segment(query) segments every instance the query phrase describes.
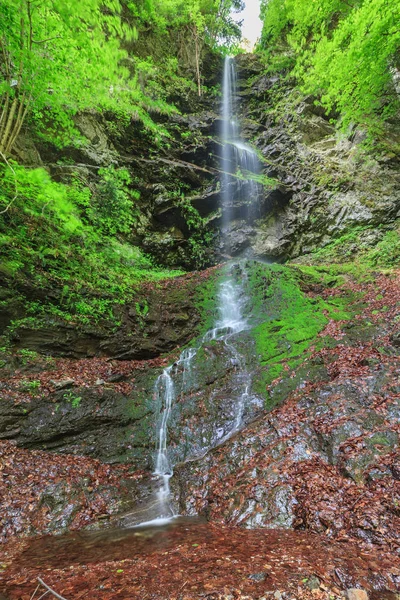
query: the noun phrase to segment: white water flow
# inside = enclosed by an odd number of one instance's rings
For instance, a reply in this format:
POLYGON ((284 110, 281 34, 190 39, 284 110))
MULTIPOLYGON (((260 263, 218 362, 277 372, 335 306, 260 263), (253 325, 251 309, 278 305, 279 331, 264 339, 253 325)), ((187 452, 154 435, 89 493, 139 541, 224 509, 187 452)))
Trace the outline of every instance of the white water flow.
MULTIPOLYGON (((162 409, 158 430, 158 442, 154 475, 158 475, 161 484, 157 494, 160 516, 152 522, 161 524, 165 523, 165 519, 172 518, 176 516, 169 501, 170 495, 169 481, 173 473, 173 467, 168 452, 168 425, 173 405, 176 400, 176 387, 174 381, 180 377, 183 390, 189 384, 191 376, 192 360, 196 355, 198 348, 189 348, 182 352, 177 362, 163 370, 162 374, 157 379, 155 385, 155 399, 162 409)), ((241 315, 241 303, 237 296, 239 290, 229 279, 221 284, 219 296, 219 318, 215 327, 209 330, 203 337, 199 346, 213 340, 223 340, 232 355, 232 360, 236 367, 241 367, 242 358, 230 342, 230 338, 246 328, 246 322, 241 315)), ((240 425, 245 404, 241 397, 240 405, 236 414, 233 427, 229 434, 230 436, 240 425)))
MULTIPOLYGON (((231 357, 231 362, 234 367, 236 405, 232 423, 229 432, 219 441, 223 442, 241 427, 245 408, 250 399, 251 379, 246 367, 246 361, 235 345, 235 336, 247 328, 247 323, 243 315, 243 310, 246 299, 243 292, 243 286, 246 275, 241 271, 242 282, 232 275, 220 284, 218 299, 218 308, 219 316, 214 327, 204 335, 198 347, 185 349, 175 363, 164 370, 155 383, 155 398, 161 410, 157 434, 158 442, 154 474, 160 478, 160 487, 157 494, 159 516, 150 523, 161 524, 176 516, 170 502, 170 479, 173 473, 173 466, 168 450, 168 428, 173 406, 177 399, 177 389, 186 390, 190 384, 193 360, 202 344, 215 340, 223 341, 231 357)), ((223 149, 221 158, 222 176, 222 205, 224 228, 226 229, 235 217, 235 200, 242 202, 244 193, 250 205, 256 200, 259 192, 258 183, 251 179, 245 179, 246 173, 256 174, 259 169, 257 154, 240 139, 240 129, 236 117, 237 113, 236 98, 236 71, 233 59, 227 58, 225 62, 223 81, 223 101, 222 112, 223 124, 222 135, 223 149), (243 175, 243 179, 239 179, 239 185, 230 185, 238 181, 237 173, 243 175), (236 193, 231 194, 234 186, 236 193)))
MULTIPOLYGON (((244 143, 240 136, 240 127, 237 119, 238 107, 237 73, 234 59, 226 56, 224 65, 223 86, 222 121, 221 136, 222 140, 221 163, 222 174, 221 180, 223 234, 227 231, 234 220, 239 218, 247 220, 253 216, 258 205, 257 201, 261 191, 261 184, 256 180, 260 172, 260 163, 256 152, 248 145, 244 143)), ((230 253, 230 246, 229 239, 225 239, 225 247, 230 253)))

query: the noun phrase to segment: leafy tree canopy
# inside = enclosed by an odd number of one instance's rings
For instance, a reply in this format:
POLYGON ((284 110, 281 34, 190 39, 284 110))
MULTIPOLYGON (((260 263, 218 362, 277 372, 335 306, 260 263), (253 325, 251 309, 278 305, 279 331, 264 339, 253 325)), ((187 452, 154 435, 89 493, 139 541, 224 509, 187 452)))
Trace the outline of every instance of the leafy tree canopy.
POLYGON ((0 151, 5 157, 9 154, 27 117, 34 119, 54 141, 61 144, 71 140, 73 129, 72 115, 86 109, 112 110, 141 119, 148 127, 158 129, 149 116, 149 111, 169 112, 173 109, 163 99, 163 94, 147 93, 138 80, 137 58, 126 50, 137 38, 139 29, 147 22, 161 36, 167 29, 188 26, 196 41, 197 76, 200 94, 200 62, 201 42, 235 38, 240 34, 230 15, 232 6, 240 7, 241 0, 140 0, 124 4, 117 0, 21 0, 0 0, 0 95, 2 107, 0 111, 0 151))
POLYGON ((264 0, 262 9, 264 24, 261 46, 266 53, 273 53, 280 43, 282 53, 282 40, 286 45, 285 51, 293 70, 302 82, 304 92, 317 96, 327 111, 339 111, 344 127, 352 122, 366 126, 373 133, 377 133, 383 121, 399 110, 399 94, 400 0, 293 0, 264 0))
POLYGON ((142 113, 145 103, 139 89, 124 62, 126 54, 120 45, 120 40, 131 39, 136 36, 136 31, 123 22, 120 16, 121 7, 118 0, 90 0, 65 2, 61 0, 1 0, 0 5, 0 49, 3 59, 0 69, 0 92, 3 108, 0 118, 0 150, 7 154, 11 149, 27 114, 31 114, 37 121, 45 122, 56 137, 70 133, 71 125, 70 116, 86 108, 110 108, 116 106, 125 106, 142 113))

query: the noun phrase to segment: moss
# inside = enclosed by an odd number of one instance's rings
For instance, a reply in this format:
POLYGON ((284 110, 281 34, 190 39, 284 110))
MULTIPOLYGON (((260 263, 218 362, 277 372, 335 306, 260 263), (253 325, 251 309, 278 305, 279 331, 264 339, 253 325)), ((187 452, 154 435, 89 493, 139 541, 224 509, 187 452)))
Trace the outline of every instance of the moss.
POLYGON ((310 354, 312 348, 317 349, 327 343, 326 339, 322 340, 318 335, 331 319, 338 320, 349 320, 354 312, 348 309, 350 302, 354 302, 354 294, 347 294, 327 300, 320 297, 310 297, 305 290, 312 284, 318 284, 322 287, 342 284, 343 280, 341 276, 309 267, 304 268, 256 263, 247 265, 250 303, 249 309, 253 326, 251 330, 260 366, 254 384, 255 391, 265 397, 265 406, 269 409, 278 402, 266 390, 270 383, 282 375, 284 367, 291 375, 284 379, 290 383, 289 388, 294 389, 299 382, 297 374, 293 374, 310 354))
POLYGON ((195 305, 201 317, 200 323, 197 334, 202 337, 208 330, 215 326, 215 324, 218 314, 218 292, 219 284, 224 274, 224 268, 213 272, 198 288, 195 301, 195 305))
MULTIPOLYGON (((302 263, 320 264, 325 263, 322 268, 328 269, 331 274, 343 275, 350 274, 359 279, 367 280, 371 275, 371 270, 377 268, 390 269, 398 267, 400 259, 400 219, 390 225, 383 225, 373 229, 366 226, 356 226, 323 248, 301 259, 302 263)), ((310 272, 319 268, 314 266, 309 266, 310 272)))
POLYGON ((392 448, 396 446, 398 442, 398 436, 395 432, 391 431, 385 432, 378 432, 372 435, 367 441, 369 446, 386 446, 392 448))
POLYGON ((278 358, 289 358, 297 356, 309 346, 310 342, 325 325, 328 321, 318 306, 301 291, 294 275, 288 268, 278 266, 268 267, 259 265, 251 272, 250 283, 255 297, 256 311, 263 314, 266 318, 253 329, 257 350, 262 364, 267 364, 278 358))

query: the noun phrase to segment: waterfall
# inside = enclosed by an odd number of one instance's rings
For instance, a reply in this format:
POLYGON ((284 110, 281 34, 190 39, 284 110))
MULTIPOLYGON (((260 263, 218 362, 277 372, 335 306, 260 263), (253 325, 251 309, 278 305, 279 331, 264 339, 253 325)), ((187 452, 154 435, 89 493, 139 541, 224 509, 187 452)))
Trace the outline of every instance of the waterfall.
POLYGON ((226 249, 229 255, 232 249, 228 233, 229 228, 235 219, 240 218, 248 221, 255 215, 262 188, 256 177, 260 172, 260 163, 256 152, 241 139, 238 118, 238 105, 237 100, 238 96, 236 68, 234 59, 226 56, 224 65, 223 88, 221 140, 222 140, 221 161, 221 194, 222 216, 222 232, 226 249))
MULTIPOLYGON (((157 379, 155 385, 155 399, 161 410, 161 416, 158 426, 158 440, 154 474, 160 478, 160 486, 157 492, 157 497, 159 516, 154 522, 164 523, 166 519, 176 516, 169 501, 170 493, 169 481, 173 473, 173 466, 169 457, 167 444, 168 424, 170 418, 172 406, 176 400, 176 387, 174 382, 181 378, 182 389, 185 389, 190 381, 192 362, 197 353, 198 348, 188 348, 183 351, 177 361, 163 370, 161 374, 157 379)), ((245 329, 247 325, 246 320, 242 317, 241 306, 242 302, 238 296, 239 288, 230 280, 226 280, 221 283, 218 301, 219 318, 216 323, 214 328, 210 329, 202 338, 198 347, 213 340, 223 341, 230 352, 235 365, 241 368, 243 360, 241 356, 230 341, 231 337, 245 329)), ((238 429, 241 423, 244 406, 243 396, 248 393, 248 383, 244 394, 240 394, 234 425, 229 435, 238 429)))
MULTIPOLYGON (((247 323, 243 315, 245 297, 243 291, 244 280, 238 281, 231 274, 221 282, 218 295, 218 318, 214 326, 202 338, 198 346, 184 350, 176 362, 162 371, 155 384, 155 399, 160 409, 160 417, 157 429, 157 448, 154 473, 160 480, 160 486, 157 493, 157 503, 159 516, 152 523, 163 523, 168 519, 176 516, 170 503, 170 489, 169 482, 173 472, 173 466, 168 451, 168 427, 172 409, 177 397, 177 389, 185 390, 190 382, 193 361, 201 345, 215 340, 223 342, 231 357, 231 363, 235 366, 237 398, 234 417, 230 431, 219 442, 224 441, 241 427, 245 408, 250 399, 251 379, 246 367, 246 361, 235 346, 235 336, 247 328, 247 323)), ((240 139, 240 130, 237 118, 237 80, 234 59, 228 58, 225 61, 223 82, 222 122, 221 187, 223 222, 223 233, 236 217, 235 212, 235 201, 246 202, 249 206, 257 200, 260 185, 252 179, 246 179, 246 174, 258 174, 259 164, 256 152, 240 139)), ((246 215, 240 215, 248 218, 250 212, 246 211, 246 215)), ((242 279, 246 276, 241 273, 242 279)))

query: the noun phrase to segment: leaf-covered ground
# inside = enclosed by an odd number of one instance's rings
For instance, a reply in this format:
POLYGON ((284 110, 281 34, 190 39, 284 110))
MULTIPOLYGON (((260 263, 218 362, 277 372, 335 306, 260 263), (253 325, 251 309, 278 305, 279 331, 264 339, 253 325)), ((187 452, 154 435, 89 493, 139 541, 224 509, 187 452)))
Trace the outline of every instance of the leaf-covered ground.
POLYGON ((129 484, 141 477, 141 473, 129 473, 129 466, 111 466, 89 458, 78 456, 49 454, 41 451, 33 451, 17 448, 13 443, 1 441, 0 446, 0 525, 0 542, 4 542, 17 535, 24 536, 69 528, 73 530, 80 529, 102 519, 108 518, 120 508, 120 504, 129 492, 129 484))
POLYGON ((361 551, 355 544, 332 542, 323 536, 279 530, 250 531, 209 524, 183 524, 177 527, 136 530, 130 532, 112 531, 107 534, 72 534, 68 536, 39 539, 23 543, 13 548, 14 558, 13 565, 0 576, 9 600, 30 600, 39 576, 57 592, 69 600, 88 599, 110 600, 119 599, 150 599, 186 600, 204 598, 211 600, 241 598, 274 598, 270 593, 282 592, 283 598, 298 599, 331 600, 341 597, 342 588, 358 586, 365 589, 394 590, 400 575, 400 562, 380 556, 375 550, 361 551), (377 575, 384 570, 385 576, 377 575))

